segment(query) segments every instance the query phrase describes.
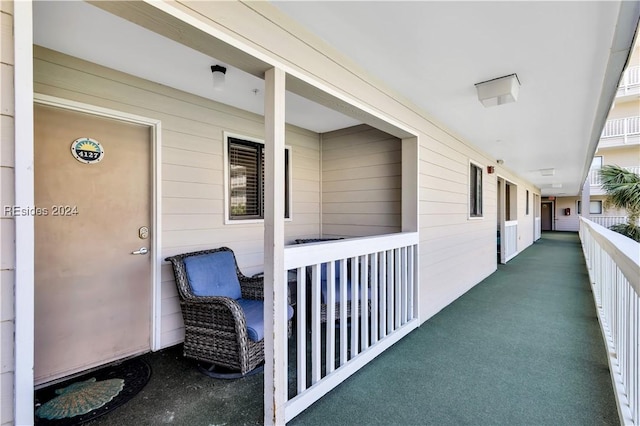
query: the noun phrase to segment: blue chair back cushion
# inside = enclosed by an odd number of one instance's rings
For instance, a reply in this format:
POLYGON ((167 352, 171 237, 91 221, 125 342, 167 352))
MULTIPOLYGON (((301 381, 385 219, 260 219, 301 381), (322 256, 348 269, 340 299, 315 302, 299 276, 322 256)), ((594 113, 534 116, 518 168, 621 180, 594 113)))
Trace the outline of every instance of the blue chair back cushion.
MULTIPOLYGON (((238 299, 237 301, 245 315, 248 336, 252 341, 257 342, 264 338, 264 304, 262 300, 238 299)), ((288 306, 287 314, 287 319, 291 319, 293 315, 293 307, 288 306)))
MULTIPOLYGON (((322 300, 324 304, 328 300, 327 269, 327 263, 323 263, 321 266, 321 288, 322 300)), ((336 261, 335 264, 335 300, 338 304, 340 301, 340 281, 339 283, 340 275, 340 262, 336 261)), ((351 302, 351 290, 352 286, 349 277, 345 276, 346 280, 347 296, 347 300, 351 302)), ((369 300, 371 296, 370 289, 368 289, 367 297, 369 300)), ((362 295, 359 296, 362 298, 362 295)))
POLYGON ((190 284, 194 295, 199 296, 223 296, 238 299, 241 297, 241 290, 236 271, 233 253, 228 251, 220 251, 185 258, 184 262, 187 275, 190 284))

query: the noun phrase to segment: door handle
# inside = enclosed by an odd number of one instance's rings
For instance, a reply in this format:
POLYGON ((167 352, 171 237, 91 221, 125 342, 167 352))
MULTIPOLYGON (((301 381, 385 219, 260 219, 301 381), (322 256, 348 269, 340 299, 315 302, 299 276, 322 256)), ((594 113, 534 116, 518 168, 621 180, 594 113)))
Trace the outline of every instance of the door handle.
POLYGON ((141 247, 140 249, 132 252, 131 254, 140 255, 144 255, 148 253, 150 251, 145 247, 141 247))

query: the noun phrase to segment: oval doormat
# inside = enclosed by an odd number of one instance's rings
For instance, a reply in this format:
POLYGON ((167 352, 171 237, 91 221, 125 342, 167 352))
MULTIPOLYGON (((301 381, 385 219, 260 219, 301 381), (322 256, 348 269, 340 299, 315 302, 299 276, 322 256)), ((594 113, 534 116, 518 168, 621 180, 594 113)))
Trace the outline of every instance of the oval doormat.
POLYGON ((75 378, 35 391, 35 425, 68 426, 81 424, 110 412, 133 398, 148 383, 151 373, 151 369, 147 362, 138 357, 115 364, 110 365, 75 378))

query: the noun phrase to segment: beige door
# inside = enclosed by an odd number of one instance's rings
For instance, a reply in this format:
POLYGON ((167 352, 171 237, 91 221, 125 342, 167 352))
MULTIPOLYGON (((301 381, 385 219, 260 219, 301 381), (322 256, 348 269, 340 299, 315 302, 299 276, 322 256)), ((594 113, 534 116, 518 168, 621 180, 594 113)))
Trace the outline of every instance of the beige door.
POLYGON ((151 254, 131 254, 142 247, 151 248, 151 229, 146 236, 141 228, 150 226, 150 163, 151 143, 149 127, 47 106, 35 105, 35 123, 35 257, 35 381, 39 384, 150 349, 151 305, 151 254), (85 164, 72 156, 71 145, 78 138, 91 138, 102 146, 104 153, 99 162, 85 164))

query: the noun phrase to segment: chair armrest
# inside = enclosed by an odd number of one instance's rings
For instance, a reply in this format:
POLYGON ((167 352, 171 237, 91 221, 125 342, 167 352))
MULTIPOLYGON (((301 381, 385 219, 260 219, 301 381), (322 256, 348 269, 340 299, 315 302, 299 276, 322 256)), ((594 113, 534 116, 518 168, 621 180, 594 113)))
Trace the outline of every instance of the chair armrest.
POLYGON ((208 296, 203 296, 184 300, 180 302, 183 312, 185 327, 189 326, 231 332, 235 331, 238 337, 239 342, 248 338, 245 314, 237 301, 230 297, 208 296))
POLYGON ((242 297, 245 299, 264 300, 264 278, 260 276, 256 277, 256 276, 253 277, 239 276, 239 281, 241 289, 242 297))
MULTIPOLYGON (((241 289, 242 293, 242 297, 246 299, 251 299, 264 300, 264 273, 259 273, 249 277, 243 276, 239 277, 240 281, 241 289)), ((290 306, 292 304, 291 293, 289 286, 287 286, 287 302, 290 306)))

